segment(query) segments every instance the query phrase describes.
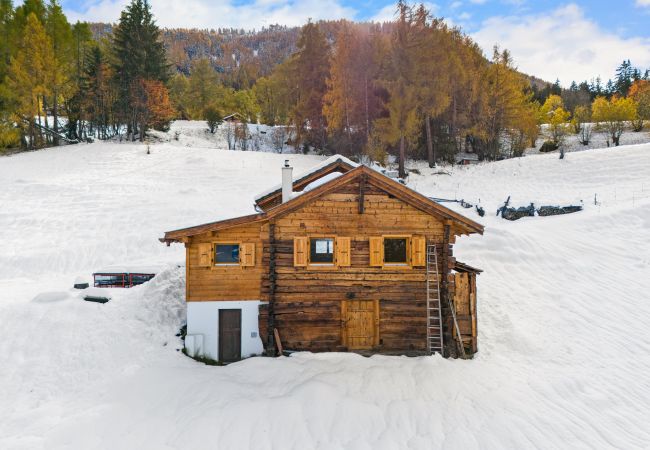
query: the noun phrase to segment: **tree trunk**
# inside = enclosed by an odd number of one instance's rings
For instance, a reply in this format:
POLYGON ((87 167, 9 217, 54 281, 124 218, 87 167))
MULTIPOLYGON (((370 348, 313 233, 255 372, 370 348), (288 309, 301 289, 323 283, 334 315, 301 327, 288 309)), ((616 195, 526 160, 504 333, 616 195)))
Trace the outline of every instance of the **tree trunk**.
MULTIPOLYGON (((44 125, 46 129, 49 129, 49 123, 47 113, 47 107, 46 98, 47 97, 43 96, 43 103, 44 121, 44 125)), ((46 133, 45 138, 47 146, 51 144, 52 139, 50 135, 46 133)))
POLYGON ((400 138, 399 161, 398 171, 399 173, 399 177, 404 178, 406 177, 405 166, 406 149, 405 146, 405 137, 402 135, 400 138))
POLYGON ((366 141, 368 141, 370 136, 370 127, 369 114, 368 93, 368 82, 367 75, 364 79, 365 87, 364 85, 365 93, 365 102, 366 134, 366 141))
POLYGON ((435 155, 433 147, 431 128, 430 121, 430 117, 428 113, 425 117, 425 123, 427 143, 427 151, 429 167, 431 168, 435 167, 435 155))
POLYGON ((38 95, 37 98, 37 116, 38 122, 39 128, 38 126, 39 134, 39 143, 35 145, 33 143, 32 148, 36 148, 39 145, 44 141, 43 136, 41 116, 41 109, 40 102, 38 99, 38 95))
POLYGON ((55 146, 59 146, 58 127, 58 106, 57 91, 55 88, 53 91, 53 131, 54 129, 53 143, 55 146))

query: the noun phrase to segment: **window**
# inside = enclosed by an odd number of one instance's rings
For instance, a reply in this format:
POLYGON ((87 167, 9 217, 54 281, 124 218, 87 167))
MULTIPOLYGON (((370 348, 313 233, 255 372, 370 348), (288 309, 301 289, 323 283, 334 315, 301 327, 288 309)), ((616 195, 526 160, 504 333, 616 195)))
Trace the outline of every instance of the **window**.
POLYGON ((119 274, 94 274, 94 287, 124 287, 128 286, 127 281, 127 276, 124 272, 119 274))
POLYGON ((387 264, 407 264, 407 238, 384 238, 384 262, 387 264))
POLYGON ((310 264, 334 264, 334 238, 312 238, 310 241, 310 264))
POLYGON ((215 264, 239 264, 239 244, 216 244, 215 249, 215 264))

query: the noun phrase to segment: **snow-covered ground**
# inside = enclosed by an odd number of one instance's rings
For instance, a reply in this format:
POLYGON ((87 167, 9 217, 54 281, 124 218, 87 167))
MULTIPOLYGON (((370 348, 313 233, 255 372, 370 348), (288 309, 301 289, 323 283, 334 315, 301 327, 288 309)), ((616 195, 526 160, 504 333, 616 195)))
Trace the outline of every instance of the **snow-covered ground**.
MULTIPOLYGON (((595 123, 587 125, 592 127, 592 134, 589 144, 585 146, 579 140, 579 135, 573 133, 572 127, 569 128, 569 132, 564 138, 562 146, 566 152, 571 152, 588 150, 596 148, 606 148, 613 145, 611 137, 604 129, 600 128, 595 123)), ((638 132, 633 131, 631 125, 628 126, 621 136, 620 141, 620 145, 630 145, 646 143, 650 143, 650 132, 647 124, 645 130, 638 132)), ((538 153, 545 140, 551 139, 551 135, 547 125, 542 125, 540 135, 536 141, 536 146, 525 151, 528 155, 538 153)))
MULTIPOLYGON (((422 164, 412 164, 422 175, 411 175, 409 185, 431 196, 479 201, 487 213, 480 219, 474 211, 451 206, 486 225, 485 235, 461 238, 455 250, 458 259, 486 270, 479 278, 479 355, 472 361, 378 356, 367 358, 351 354, 298 354, 289 358, 254 358, 224 367, 207 367, 182 356, 176 333, 183 322, 183 247, 166 247, 156 240, 167 230, 251 212, 254 195, 279 181, 284 155, 177 146, 171 142, 151 145, 149 156, 144 145, 99 143, 58 148, 0 158, 0 449, 218 449, 571 448, 650 448, 650 326, 650 144, 572 153, 560 161, 554 153, 467 167, 444 168, 449 174, 434 175, 422 164), (147 284, 128 290, 112 290, 113 300, 105 305, 84 302, 70 289, 77 276, 87 277, 98 267, 115 264, 164 265, 168 268, 147 284), (493 214, 509 194, 513 205, 570 204, 582 200, 586 210, 572 215, 504 221, 493 214)), ((298 174, 324 159, 319 156, 289 156, 298 174)))
POLYGON ((235 139, 235 129, 237 125, 231 122, 224 122, 218 126, 214 133, 210 133, 206 121, 197 121, 179 120, 172 123, 168 132, 162 132, 150 131, 151 135, 161 142, 167 142, 174 146, 193 147, 199 147, 223 149, 229 148, 239 150, 281 153, 292 153, 296 150, 291 146, 286 144, 290 137, 288 126, 271 126, 263 124, 246 124, 246 141, 235 139))

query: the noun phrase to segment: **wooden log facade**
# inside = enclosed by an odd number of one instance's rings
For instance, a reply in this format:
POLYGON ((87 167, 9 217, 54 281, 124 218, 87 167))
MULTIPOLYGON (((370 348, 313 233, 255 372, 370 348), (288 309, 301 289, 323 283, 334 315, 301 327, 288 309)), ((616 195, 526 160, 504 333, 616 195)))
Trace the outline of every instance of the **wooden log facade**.
POLYGON ((187 248, 187 302, 261 300, 259 308, 259 335, 268 354, 274 352, 276 331, 284 349, 316 351, 352 351, 415 355, 427 353, 427 281, 426 253, 427 245, 434 245, 438 256, 438 281, 442 298, 445 354, 454 356, 458 336, 453 327, 449 306, 452 301, 457 311, 465 348, 471 353, 476 352, 476 294, 475 273, 452 273, 456 264, 452 248, 457 235, 483 231, 482 227, 436 204, 427 210, 424 199, 401 196, 409 189, 365 167, 358 167, 312 191, 257 215, 242 223, 222 222, 166 233, 166 242, 183 241, 187 248), (219 243, 240 245, 240 264, 226 265, 214 264, 214 247, 219 243), (406 261, 392 265, 384 255, 382 244, 386 239, 397 239, 406 245, 406 261), (310 261, 310 241, 323 238, 332 246, 332 262, 326 264, 310 261))

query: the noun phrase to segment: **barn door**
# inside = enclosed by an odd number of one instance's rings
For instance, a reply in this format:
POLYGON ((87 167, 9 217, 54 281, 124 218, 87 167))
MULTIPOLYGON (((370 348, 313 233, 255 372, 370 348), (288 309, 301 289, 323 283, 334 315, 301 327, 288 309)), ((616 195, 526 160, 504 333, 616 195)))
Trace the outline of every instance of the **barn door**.
POLYGON ((342 306, 343 328, 343 337, 344 345, 351 350, 355 350, 370 349, 379 343, 379 314, 378 301, 374 300, 345 300, 342 306))
POLYGON ((219 312, 219 360, 223 362, 231 362, 241 360, 241 309, 221 309, 219 312))

